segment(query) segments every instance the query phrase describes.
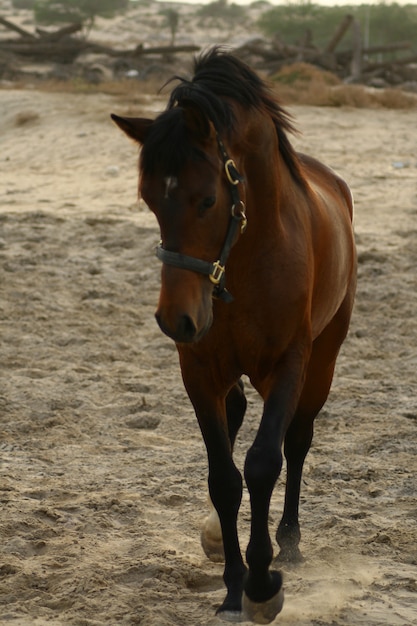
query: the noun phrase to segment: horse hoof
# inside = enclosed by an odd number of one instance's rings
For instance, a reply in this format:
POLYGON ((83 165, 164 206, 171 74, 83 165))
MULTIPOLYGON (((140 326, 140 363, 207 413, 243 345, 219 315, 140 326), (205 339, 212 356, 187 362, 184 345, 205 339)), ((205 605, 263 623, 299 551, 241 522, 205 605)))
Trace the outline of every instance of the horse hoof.
POLYGON ((226 611, 221 611, 217 612, 217 616, 221 619, 230 623, 239 623, 243 621, 244 621, 243 613, 240 611, 224 610, 226 611))
POLYGON ((206 555, 212 562, 219 563, 224 563, 224 552, 223 543, 221 539, 220 541, 215 538, 209 536, 203 531, 201 534, 201 544, 204 551, 206 555))
POLYGON ((276 595, 267 601, 259 603, 251 601, 244 591, 242 601, 243 616, 245 620, 253 622, 257 624, 268 624, 272 622, 282 609, 284 601, 284 594, 282 586, 276 595))
POLYGON ((280 565, 284 564, 290 564, 297 565, 303 563, 305 559, 302 554, 297 545, 292 547, 282 548, 279 553, 275 559, 276 564, 280 565))
POLYGON ((223 542, 220 524, 218 516, 214 508, 205 521, 201 534, 201 544, 206 555, 211 561, 219 563, 224 562, 224 551, 223 542))

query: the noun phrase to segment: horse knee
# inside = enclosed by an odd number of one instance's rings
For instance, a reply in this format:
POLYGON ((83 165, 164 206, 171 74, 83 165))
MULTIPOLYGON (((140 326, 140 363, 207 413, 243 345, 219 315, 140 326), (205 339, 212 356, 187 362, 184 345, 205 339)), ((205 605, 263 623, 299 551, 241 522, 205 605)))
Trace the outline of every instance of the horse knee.
POLYGON ((241 502, 243 486, 242 483, 242 475, 233 463, 228 471, 217 472, 210 470, 208 480, 210 497, 214 506, 220 517, 222 516, 222 512, 228 512, 237 515, 241 502))
POLYGON ((274 445, 260 445, 255 442, 249 450, 246 457, 244 471, 245 479, 252 498, 252 496, 271 493, 276 481, 280 474, 283 462, 281 450, 274 445))

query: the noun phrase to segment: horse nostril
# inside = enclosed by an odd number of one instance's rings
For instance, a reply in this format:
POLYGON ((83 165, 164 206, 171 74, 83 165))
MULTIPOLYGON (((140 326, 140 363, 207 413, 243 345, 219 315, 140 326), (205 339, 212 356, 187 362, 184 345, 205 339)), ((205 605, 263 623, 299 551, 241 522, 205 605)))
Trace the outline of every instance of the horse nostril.
POLYGON ((195 325, 191 318, 187 315, 182 315, 179 322, 177 332, 178 337, 178 341, 187 342, 192 342, 196 334, 197 330, 195 325))
POLYGON ((156 321, 163 332, 177 342, 184 343, 192 342, 197 334, 197 330, 196 326, 190 317, 185 314, 180 316, 176 327, 168 326, 163 320, 162 316, 157 312, 155 315, 156 321))

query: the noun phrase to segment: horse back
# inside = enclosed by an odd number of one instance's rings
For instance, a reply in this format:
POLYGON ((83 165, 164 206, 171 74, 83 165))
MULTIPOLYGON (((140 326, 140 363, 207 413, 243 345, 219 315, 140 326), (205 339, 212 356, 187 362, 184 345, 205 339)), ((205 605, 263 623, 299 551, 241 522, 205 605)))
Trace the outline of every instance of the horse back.
POLYGON ((346 205, 349 215, 351 221, 353 221, 353 197, 349 187, 345 181, 333 170, 318 160, 308 155, 300 153, 298 155, 305 176, 308 181, 313 187, 324 188, 326 187, 342 197, 346 205))

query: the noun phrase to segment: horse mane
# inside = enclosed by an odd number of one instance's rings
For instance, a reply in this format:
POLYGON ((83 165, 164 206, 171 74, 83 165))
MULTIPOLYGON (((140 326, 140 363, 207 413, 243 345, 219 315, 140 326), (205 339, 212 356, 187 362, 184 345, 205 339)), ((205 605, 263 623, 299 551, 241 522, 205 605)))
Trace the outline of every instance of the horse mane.
POLYGON ((237 102, 245 108, 253 107, 266 113, 273 121, 278 137, 280 152, 294 178, 299 182, 303 182, 299 159, 288 138, 287 133, 295 133, 291 115, 282 107, 264 81, 242 61, 216 46, 194 59, 194 73, 191 80, 175 75, 169 82, 175 80, 179 81, 171 93, 166 111, 157 118, 152 126, 142 151, 141 162, 143 168, 150 170, 157 164, 174 173, 179 170, 187 157, 204 158, 204 154, 189 144, 182 107, 194 106, 206 116, 214 125, 220 136, 229 135, 235 130, 235 121, 230 100, 237 102))

